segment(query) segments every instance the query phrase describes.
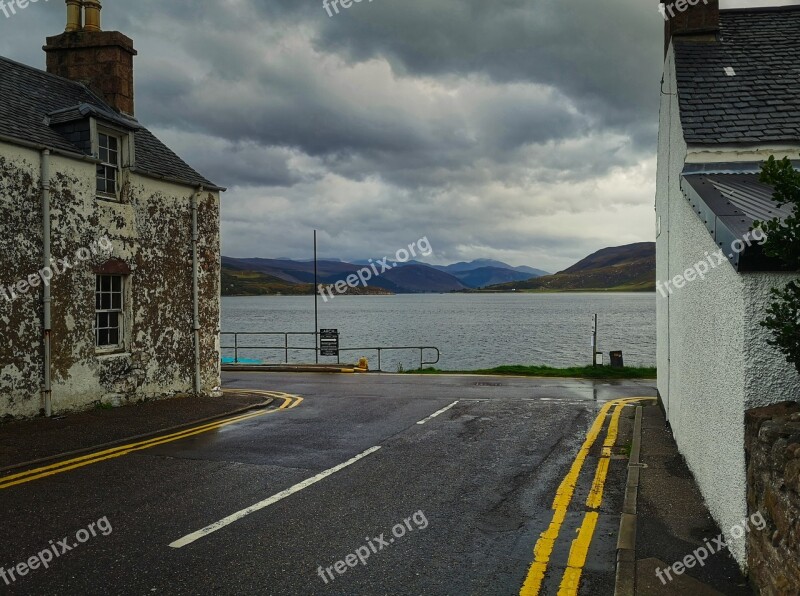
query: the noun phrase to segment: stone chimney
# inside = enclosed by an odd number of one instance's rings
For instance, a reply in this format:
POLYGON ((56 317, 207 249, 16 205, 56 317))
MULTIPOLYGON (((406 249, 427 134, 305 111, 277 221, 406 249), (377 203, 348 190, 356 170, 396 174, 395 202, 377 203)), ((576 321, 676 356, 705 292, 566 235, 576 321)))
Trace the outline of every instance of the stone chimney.
POLYGON ((102 98, 117 111, 130 116, 134 116, 134 91, 133 58, 137 54, 131 39, 119 32, 102 30, 100 14, 102 8, 100 0, 66 0, 67 20, 65 32, 59 35, 47 38, 44 50, 47 54, 47 72, 83 83, 102 98))
POLYGON ((659 0, 659 9, 665 20, 665 55, 673 37, 687 40, 715 42, 719 31, 719 0, 659 0))

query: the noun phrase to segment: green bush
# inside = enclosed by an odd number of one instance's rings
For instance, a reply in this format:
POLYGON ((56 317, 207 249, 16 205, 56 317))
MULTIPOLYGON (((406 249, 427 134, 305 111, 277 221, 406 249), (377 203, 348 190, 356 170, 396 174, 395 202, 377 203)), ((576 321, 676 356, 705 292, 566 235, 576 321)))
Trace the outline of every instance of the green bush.
MULTIPOLYGON (((768 237, 764 245, 765 254, 780 259, 792 270, 800 272, 800 223, 798 207, 800 203, 800 171, 795 170, 791 161, 786 157, 778 161, 772 155, 763 166, 760 176, 761 181, 774 187, 775 191, 773 197, 779 206, 792 205, 792 215, 783 221, 777 218, 764 222, 754 222, 754 228, 760 227, 768 237)), ((767 342, 772 346, 776 347, 800 373, 800 283, 792 280, 782 288, 775 288, 771 290, 772 301, 767 310, 767 317, 760 324, 771 331, 773 337, 767 342)))

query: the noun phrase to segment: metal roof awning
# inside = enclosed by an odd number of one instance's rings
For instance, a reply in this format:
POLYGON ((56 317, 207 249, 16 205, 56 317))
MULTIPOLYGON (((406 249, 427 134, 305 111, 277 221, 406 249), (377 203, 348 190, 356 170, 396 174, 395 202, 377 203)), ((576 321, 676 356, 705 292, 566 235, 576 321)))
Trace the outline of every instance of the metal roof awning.
POLYGON ((686 168, 681 179, 681 187, 685 197, 706 227, 717 245, 723 249, 728 259, 739 272, 788 270, 779 260, 765 256, 762 247, 752 240, 749 247, 746 242, 742 251, 733 250, 735 240, 743 241, 751 230, 755 221, 765 221, 777 218, 784 219, 793 213, 790 206, 778 207, 773 198, 773 188, 759 181, 760 164, 738 164, 735 174, 729 164, 705 164, 700 168, 686 168))

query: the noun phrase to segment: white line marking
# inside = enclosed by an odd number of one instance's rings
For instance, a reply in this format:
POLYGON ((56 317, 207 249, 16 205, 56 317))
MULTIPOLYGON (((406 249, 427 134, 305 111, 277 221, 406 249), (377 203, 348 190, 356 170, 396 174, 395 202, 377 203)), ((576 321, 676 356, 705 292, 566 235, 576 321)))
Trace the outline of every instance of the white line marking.
POLYGON ((345 462, 318 474, 247 508, 242 510, 171 543, 169 546, 173 548, 181 548, 193 542, 245 517, 250 514, 265 508, 314 484, 379 450, 381 446, 375 446, 345 462))
POLYGON ((419 425, 422 425, 450 409, 460 402, 458 400, 436 412, 430 416, 416 423, 419 425))

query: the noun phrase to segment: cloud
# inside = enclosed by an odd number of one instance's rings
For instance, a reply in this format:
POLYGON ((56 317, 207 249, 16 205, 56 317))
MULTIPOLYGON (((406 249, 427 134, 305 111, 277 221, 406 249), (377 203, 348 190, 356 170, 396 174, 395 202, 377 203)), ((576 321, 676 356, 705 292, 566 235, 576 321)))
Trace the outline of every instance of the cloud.
MULTIPOLYGON (((319 3, 290 0, 139 0, 134 4, 106 4, 103 26, 130 34, 136 46, 137 117, 207 177, 231 189, 223 197, 223 251, 233 256, 307 257, 312 230, 317 227, 325 254, 350 259, 387 254, 426 234, 432 241, 437 262, 490 257, 555 271, 604 246, 653 239, 654 165, 663 22, 655 7, 639 0, 608 0, 599 4, 582 0, 375 0, 358 4, 330 18, 319 3)), ((52 2, 30 6, 14 23, 0 21, 0 54, 39 66, 44 63, 39 41, 63 28, 63 5, 52 2)))

